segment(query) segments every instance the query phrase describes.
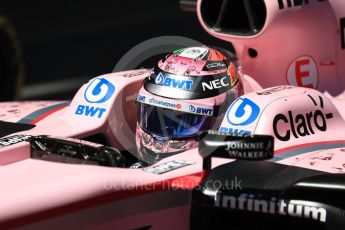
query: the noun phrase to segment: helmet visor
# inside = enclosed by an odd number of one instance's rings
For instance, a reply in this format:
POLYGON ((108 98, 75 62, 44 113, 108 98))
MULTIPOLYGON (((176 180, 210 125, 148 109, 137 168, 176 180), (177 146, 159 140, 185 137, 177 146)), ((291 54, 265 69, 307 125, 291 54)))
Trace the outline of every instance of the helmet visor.
POLYGON ((214 122, 216 118, 213 117, 194 114, 173 110, 163 108, 149 105, 141 103, 137 103, 138 107, 137 112, 139 126, 144 130, 149 133, 153 134, 157 136, 169 138, 184 138, 194 136, 198 134, 199 132, 211 129, 214 122))

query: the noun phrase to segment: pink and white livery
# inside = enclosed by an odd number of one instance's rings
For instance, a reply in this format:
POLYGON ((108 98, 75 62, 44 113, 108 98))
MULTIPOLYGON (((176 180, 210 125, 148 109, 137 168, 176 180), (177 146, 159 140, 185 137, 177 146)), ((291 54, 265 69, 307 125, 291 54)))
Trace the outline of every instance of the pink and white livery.
POLYGON ((306 225, 313 228, 344 229, 345 161, 345 2, 341 0, 201 0, 196 3, 197 14, 203 28, 213 36, 233 43, 238 61, 228 52, 218 48, 192 47, 176 50, 164 58, 151 70, 132 70, 97 76, 82 86, 71 101, 13 102, 0 103, 0 228, 15 227, 33 229, 66 227, 70 228, 109 229, 200 229, 237 228, 282 229, 306 225))

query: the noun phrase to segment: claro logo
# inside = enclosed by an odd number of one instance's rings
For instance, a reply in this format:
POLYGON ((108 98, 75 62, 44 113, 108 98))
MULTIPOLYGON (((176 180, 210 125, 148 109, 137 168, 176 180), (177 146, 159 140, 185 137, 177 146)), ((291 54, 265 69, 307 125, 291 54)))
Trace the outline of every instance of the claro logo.
POLYGON ((274 117, 273 124, 273 130, 276 137, 277 138, 282 141, 289 141, 292 136, 297 139, 297 138, 311 135, 315 134, 318 130, 323 132, 327 130, 327 120, 333 118, 333 114, 331 113, 324 114, 322 110, 324 106, 322 97, 319 95, 320 106, 319 104, 320 109, 317 109, 318 105, 314 98, 308 95, 312 101, 316 108, 316 110, 308 112, 304 114, 294 114, 290 109, 287 116, 283 114, 278 114, 274 117), (285 123, 291 125, 287 130, 283 130, 279 128, 285 123))

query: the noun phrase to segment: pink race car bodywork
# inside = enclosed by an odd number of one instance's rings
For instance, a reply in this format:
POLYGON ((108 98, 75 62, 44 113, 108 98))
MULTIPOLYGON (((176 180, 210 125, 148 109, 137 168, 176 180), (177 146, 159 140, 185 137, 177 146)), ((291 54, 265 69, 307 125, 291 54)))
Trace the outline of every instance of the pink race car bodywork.
MULTIPOLYGON (((40 220, 37 226, 62 222, 72 226, 87 226, 112 224, 126 228, 137 227, 149 225, 160 227, 170 222, 174 224, 174 229, 179 223, 183 228, 188 228, 188 191, 173 193, 168 189, 179 188, 190 188, 198 184, 202 175, 202 160, 196 148, 164 159, 156 164, 158 166, 175 160, 190 162, 188 166, 161 174, 156 174, 138 169, 111 168, 98 166, 65 164, 30 159, 30 146, 26 141, 16 144, 1 148, 0 158, 1 162, 0 174, 8 176, 1 177, 2 193, 1 201, 3 210, 1 214, 1 221, 8 224, 21 224, 40 220), (160 196, 166 201, 180 196, 184 197, 185 203, 180 204, 176 207, 174 202, 163 211, 157 207, 149 207, 148 204, 159 203, 160 196), (97 216, 96 213, 104 213, 108 209, 113 210, 122 209, 127 205, 131 205, 132 211, 125 215, 113 213, 106 218, 97 216), (55 216, 42 222, 44 210, 55 216), (150 212, 156 212, 164 216, 164 211, 169 220, 158 218, 154 213, 150 218, 150 212), (136 212, 136 204, 149 208, 136 212)), ((277 141, 275 145, 276 156, 274 159, 277 163, 297 165, 303 167, 334 173, 342 172, 345 159, 341 146, 345 147, 345 142, 340 131, 345 128, 343 119, 331 100, 315 90, 303 88, 292 88, 288 86, 277 92, 277 88, 261 90, 252 78, 244 76, 246 93, 244 97, 256 102, 263 109, 257 123, 247 128, 257 134, 274 134, 271 123, 276 113, 287 114, 291 110, 296 114, 319 110, 324 114, 332 113, 334 117, 326 121, 327 131, 323 132, 315 129, 315 124, 312 124, 315 134, 288 142, 277 141), (315 105, 308 94, 319 104, 319 97, 323 98, 323 105, 315 105), (261 92, 273 92, 266 95, 261 92), (254 88, 258 91, 250 93, 254 88)), ((132 146, 118 146, 119 138, 126 138, 129 144, 134 144, 131 140, 133 133, 129 126, 124 128, 124 124, 129 124, 127 115, 119 112, 120 108, 131 108, 130 103, 134 104, 135 94, 140 86, 145 74, 130 79, 122 77, 123 72, 101 76, 117 87, 113 98, 101 107, 107 110, 101 118, 75 115, 78 105, 93 106, 85 102, 83 94, 88 84, 83 86, 69 105, 51 114, 37 123, 35 128, 19 134, 37 135, 46 134, 57 136, 81 138, 98 133, 102 133, 107 137, 108 141, 118 148, 131 148, 132 146), (111 127, 115 128, 113 135, 109 135, 111 127), (122 95, 130 95, 127 101, 122 95), (132 92, 125 91, 131 88, 132 92)), ((291 130, 290 126, 278 129, 282 133, 291 130)), ((222 127, 227 126, 225 118, 222 127)))
MULTIPOLYGON (((345 120, 345 102, 342 98, 344 89, 343 82, 345 53, 341 47, 330 51, 325 47, 318 46, 321 41, 333 44, 339 34, 334 36, 337 23, 345 11, 343 1, 310 1, 310 5, 289 7, 285 3, 280 10, 280 1, 266 1, 267 16, 264 28, 256 35, 245 37, 224 34, 216 32, 205 24, 201 8, 203 1, 198 1, 198 16, 203 27, 210 33, 216 37, 233 42, 239 57, 243 63, 244 72, 249 74, 243 76, 244 95, 235 101, 228 110, 220 128, 222 132, 237 133, 267 134, 275 137, 275 157, 271 160, 279 164, 292 165, 332 173, 342 173, 345 169, 345 120), (298 26, 284 26, 294 13, 298 14, 296 21, 303 23, 304 18, 316 11, 321 15, 316 20, 323 21, 314 23, 307 34, 320 30, 314 27, 327 28, 333 36, 325 38, 327 33, 322 31, 316 42, 312 42, 315 37, 302 37, 298 31, 298 26), (255 47, 260 55, 256 58, 251 59, 246 55, 249 47, 255 47), (235 110, 242 106, 248 118, 234 117, 235 110), (250 123, 242 122, 250 117, 254 110, 249 103, 254 103, 257 109, 255 118, 250 123), (295 34, 288 39, 289 45, 273 37, 278 36, 283 38, 287 34, 295 34), (327 20, 331 9, 335 9, 336 20, 327 20), (308 41, 307 45, 300 41, 308 41)), ((147 227, 154 229, 184 229, 189 227, 190 191, 174 189, 189 189, 198 185, 203 176, 202 159, 197 148, 165 158, 154 165, 141 169, 115 168, 87 165, 65 164, 31 159, 30 144, 26 142, 10 143, 0 148, 0 174, 1 194, 0 225, 7 227, 13 226, 40 227, 63 226, 83 228, 104 228, 115 226, 120 229, 131 229, 147 227), (164 169, 175 163, 183 165, 164 172, 164 169), (163 169, 164 174, 154 171, 163 169)), ((135 101, 143 80, 148 74, 149 70, 135 70, 98 76, 82 86, 71 102, 14 102, 1 104, 0 119, 4 121, 35 124, 35 128, 7 135, 48 135, 83 139, 95 135, 103 134, 108 144, 120 150, 135 149, 136 108, 135 101), (86 95, 96 82, 105 81, 114 87, 108 100, 101 102, 100 97, 90 101, 86 95)), ((233 160, 214 159, 213 167, 233 160)), ((110 92, 109 84, 104 90, 110 92)))

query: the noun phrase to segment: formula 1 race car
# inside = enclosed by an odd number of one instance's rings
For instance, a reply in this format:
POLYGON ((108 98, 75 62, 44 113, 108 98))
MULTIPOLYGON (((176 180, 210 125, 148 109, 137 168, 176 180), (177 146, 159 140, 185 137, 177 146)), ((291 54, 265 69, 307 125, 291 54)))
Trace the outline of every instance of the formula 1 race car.
MULTIPOLYGON (((256 1, 199 0, 196 5, 197 16, 205 30, 214 36, 232 42, 240 62, 239 66, 231 55, 223 55, 222 51, 203 47, 182 48, 166 56, 151 70, 132 70, 103 75, 90 80, 81 87, 72 101, 6 102, 0 104, 0 173, 1 193, 0 226, 4 228, 18 227, 27 228, 86 228, 147 229, 198 229, 223 228, 246 229, 254 227, 262 229, 310 226, 317 229, 343 229, 345 225, 343 196, 345 192, 345 148, 344 93, 345 55, 345 4, 339 0, 319 1, 264 0, 256 1), (181 127, 181 119, 187 126, 181 127)), ((190 7, 191 2, 182 2, 190 7)))

